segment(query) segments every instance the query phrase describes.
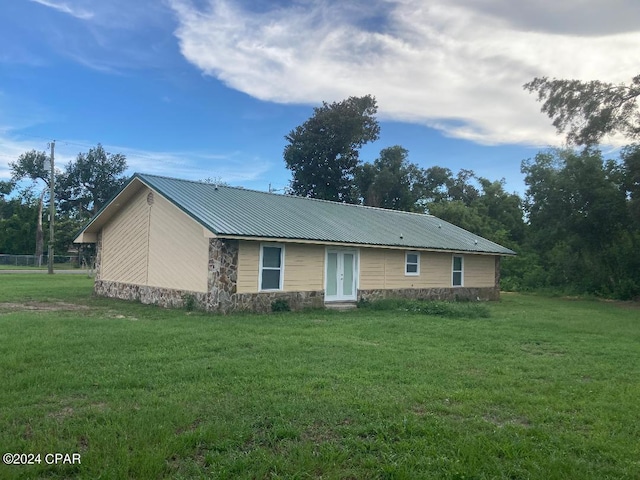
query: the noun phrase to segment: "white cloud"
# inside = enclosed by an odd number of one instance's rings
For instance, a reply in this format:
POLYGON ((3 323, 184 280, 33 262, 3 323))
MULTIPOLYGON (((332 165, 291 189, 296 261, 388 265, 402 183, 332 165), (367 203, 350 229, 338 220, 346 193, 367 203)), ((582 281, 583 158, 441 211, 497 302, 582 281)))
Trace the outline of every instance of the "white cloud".
POLYGON ((8 20, 19 26, 21 31, 29 31, 29 38, 21 42, 8 42, 0 56, 0 62, 9 63, 48 64, 55 62, 55 56, 43 53, 42 46, 46 45, 47 49, 91 69, 110 74, 123 74, 133 69, 171 67, 174 56, 168 55, 165 46, 174 42, 170 34, 175 22, 172 11, 161 0, 110 0, 106 1, 86 0, 29 0, 35 4, 46 7, 37 18, 46 20, 38 22, 38 28, 33 29, 33 21, 19 13, 8 20), (63 20, 56 13, 62 13, 74 18, 63 20))
MULTIPOLYGON (((448 135, 486 144, 516 143, 534 145, 556 144, 559 139, 547 118, 540 113, 534 96, 524 91, 522 85, 536 76, 627 81, 637 73, 637 46, 640 42, 640 27, 631 32, 624 9, 630 14, 638 9, 634 4, 620 0, 606 30, 587 36, 574 19, 563 32, 557 18, 575 19, 598 1, 571 0, 561 9, 551 2, 524 2, 527 11, 539 14, 525 17, 505 1, 390 0, 374 4, 360 15, 342 2, 308 1, 261 12, 245 11, 229 0, 210 0, 206 8, 198 8, 186 0, 168 0, 180 23, 176 32, 183 56, 206 74, 217 77, 231 87, 263 100, 285 103, 316 103, 369 93, 377 96, 380 118, 420 123, 437 128, 448 135), (384 20, 372 21, 374 8, 379 8, 384 20)), ((588 17, 607 23, 603 8, 588 17)))
POLYGON ((152 151, 105 145, 105 150, 114 153, 122 153, 127 157, 127 161, 129 173, 139 172, 158 175, 175 176, 176 172, 180 172, 181 178, 193 180, 204 180, 208 178, 216 178, 231 184, 254 181, 258 179, 272 166, 261 158, 249 157, 239 152, 216 154, 194 151, 174 151, 170 152, 152 151))
MULTIPOLYGON (((230 184, 245 184, 258 181, 273 165, 261 158, 249 157, 239 152, 233 152, 221 154, 213 154, 194 151, 173 152, 151 151, 105 144, 104 147, 107 152, 124 154, 127 159, 128 169, 127 174, 138 172, 149 174, 173 176, 179 171, 182 178, 194 180, 218 179, 230 184)), ((25 140, 14 136, 9 132, 0 128, 0 181, 10 179, 11 175, 9 163, 15 161, 23 153, 32 150, 49 152, 46 140, 34 138, 25 140)), ((61 140, 56 142, 55 156, 57 169, 61 170, 68 163, 76 158, 78 151, 86 152, 91 148, 86 141, 69 141, 61 140)))
POLYGON ((54 9, 58 11, 72 16, 79 19, 86 20, 93 18, 94 14, 89 11, 71 6, 67 3, 61 2, 56 2, 49 0, 30 0, 33 2, 54 9))
MULTIPOLYGON (((593 36, 638 31, 638 19, 640 15, 640 4, 635 0, 613 0, 606 2, 595 0, 523 0, 515 2, 511 0, 473 0, 473 8, 499 18, 516 28, 528 31, 536 31, 569 35, 593 36)), ((453 3, 460 5, 471 4, 468 0, 449 0, 453 3)))

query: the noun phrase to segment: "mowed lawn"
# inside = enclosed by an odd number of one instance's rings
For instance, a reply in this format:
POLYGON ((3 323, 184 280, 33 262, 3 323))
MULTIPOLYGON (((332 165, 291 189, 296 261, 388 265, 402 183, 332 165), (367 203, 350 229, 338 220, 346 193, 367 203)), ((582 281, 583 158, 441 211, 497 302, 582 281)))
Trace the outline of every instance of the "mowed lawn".
POLYGON ((41 454, 41 463, 29 466, 0 465, 0 478, 178 478, 312 478, 373 479, 377 478, 514 479, 640 479, 640 308, 634 304, 503 294, 502 302, 490 304, 490 318, 446 318, 399 311, 306 312, 263 315, 216 316, 91 297, 92 281, 84 276, 0 275, 0 453, 41 454), (46 464, 47 453, 80 454, 81 464, 46 464))

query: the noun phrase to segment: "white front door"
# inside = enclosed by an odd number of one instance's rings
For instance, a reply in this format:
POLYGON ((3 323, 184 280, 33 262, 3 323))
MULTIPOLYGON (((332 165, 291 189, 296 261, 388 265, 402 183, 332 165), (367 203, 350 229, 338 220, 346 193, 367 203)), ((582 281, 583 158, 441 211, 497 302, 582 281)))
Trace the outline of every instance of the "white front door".
POLYGON ((329 302, 334 301, 353 301, 357 299, 358 272, 358 254, 357 250, 335 249, 328 249, 326 253, 325 284, 325 301, 329 302))

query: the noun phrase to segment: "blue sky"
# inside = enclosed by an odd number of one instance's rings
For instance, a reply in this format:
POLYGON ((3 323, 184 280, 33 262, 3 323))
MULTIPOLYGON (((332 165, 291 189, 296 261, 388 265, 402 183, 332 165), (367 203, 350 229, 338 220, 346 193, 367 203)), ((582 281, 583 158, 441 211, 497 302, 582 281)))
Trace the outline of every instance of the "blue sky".
MULTIPOLYGON (((234 185, 263 190, 287 186, 290 176, 282 158, 286 134, 311 116, 314 105, 370 93, 378 99, 381 137, 361 151, 363 161, 373 161, 382 148, 398 144, 409 150, 409 160, 424 167, 435 165, 470 169, 492 180, 505 178, 508 191, 524 192, 519 163, 547 146, 562 144, 547 118, 539 112, 539 104, 521 86, 536 76, 627 82, 636 74, 640 55, 640 1, 558 0, 353 0, 348 2, 336 0, 0 0, 3 21, 0 43, 0 179, 9 179, 8 163, 29 149, 46 150, 49 140, 56 140, 56 163, 63 164, 100 142, 109 152, 126 154, 130 170, 193 179, 217 178, 234 185)), ((614 147, 622 143, 618 138, 606 140, 614 147)))

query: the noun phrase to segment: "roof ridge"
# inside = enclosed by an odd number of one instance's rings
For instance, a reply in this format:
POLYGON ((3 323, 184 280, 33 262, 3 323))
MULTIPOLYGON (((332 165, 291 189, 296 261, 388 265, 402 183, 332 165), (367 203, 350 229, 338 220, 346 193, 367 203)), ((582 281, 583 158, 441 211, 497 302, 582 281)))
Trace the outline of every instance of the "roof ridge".
POLYGON ((117 211, 120 204, 113 204, 120 195, 127 201, 140 191, 139 184, 156 191, 172 204, 210 232, 227 238, 286 239, 334 244, 368 245, 382 247, 437 250, 505 255, 516 254, 512 250, 432 215, 349 204, 222 185, 218 186, 220 191, 214 191, 215 184, 151 174, 135 173, 116 195, 106 204, 83 229, 81 233, 97 234, 117 211))
POLYGON ((175 181, 206 185, 219 188, 228 188, 243 191, 275 196, 283 198, 294 198, 311 201, 322 202, 337 205, 341 205, 349 207, 354 207, 403 214, 431 217, 435 218, 432 214, 390 209, 388 208, 348 203, 310 197, 306 197, 299 195, 292 195, 282 194, 237 186, 223 185, 197 180, 182 179, 180 178, 136 172, 133 176, 146 177, 152 177, 175 181))

